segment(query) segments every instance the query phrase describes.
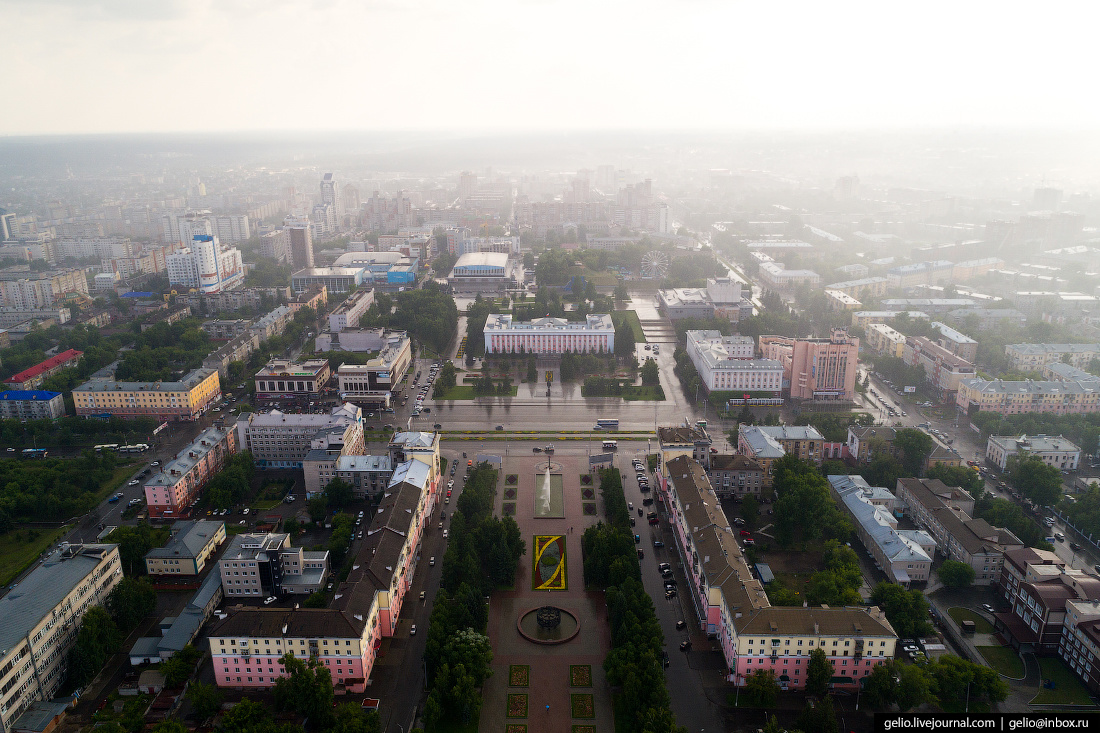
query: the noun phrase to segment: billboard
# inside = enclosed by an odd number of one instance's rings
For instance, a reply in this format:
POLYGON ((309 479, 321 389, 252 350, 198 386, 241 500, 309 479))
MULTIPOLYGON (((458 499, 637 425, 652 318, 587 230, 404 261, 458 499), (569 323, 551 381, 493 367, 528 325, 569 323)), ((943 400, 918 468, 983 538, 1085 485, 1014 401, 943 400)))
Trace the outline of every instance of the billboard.
POLYGON ((909 394, 915 393, 916 391, 916 387, 914 386, 905 386, 903 389, 904 393, 909 394))

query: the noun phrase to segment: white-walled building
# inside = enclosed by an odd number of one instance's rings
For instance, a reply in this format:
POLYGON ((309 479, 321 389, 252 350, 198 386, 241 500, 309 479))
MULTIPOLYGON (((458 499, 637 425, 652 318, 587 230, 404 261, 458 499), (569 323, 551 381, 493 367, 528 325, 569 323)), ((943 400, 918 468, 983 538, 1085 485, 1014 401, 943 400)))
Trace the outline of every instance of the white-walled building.
POLYGON ((991 464, 997 466, 999 470, 1004 471, 1009 458, 1015 455, 1038 458, 1045 463, 1063 471, 1073 471, 1077 469, 1080 461, 1081 449, 1072 442, 1061 436, 1049 436, 1043 435, 1025 436, 990 436, 987 443, 986 460, 991 464))
POLYGON ((780 393, 782 389, 783 365, 775 360, 753 358, 755 346, 752 338, 743 336, 723 336, 719 331, 687 331, 687 353, 708 391, 722 390, 780 393))
POLYGON ((242 284, 244 279, 244 268, 240 250, 220 243, 216 236, 200 234, 194 236, 189 247, 165 257, 170 285, 178 289, 194 289, 202 293, 215 293, 234 288, 242 284))
POLYGON ((511 314, 490 314, 484 328, 485 354, 518 352, 556 354, 568 352, 581 353, 614 353, 615 327, 609 314, 589 314, 584 322, 572 322, 564 319, 547 317, 527 322, 514 322, 511 314))
POLYGON ((374 289, 356 290, 329 315, 329 325, 332 333, 339 333, 345 329, 357 327, 360 319, 375 301, 374 289))

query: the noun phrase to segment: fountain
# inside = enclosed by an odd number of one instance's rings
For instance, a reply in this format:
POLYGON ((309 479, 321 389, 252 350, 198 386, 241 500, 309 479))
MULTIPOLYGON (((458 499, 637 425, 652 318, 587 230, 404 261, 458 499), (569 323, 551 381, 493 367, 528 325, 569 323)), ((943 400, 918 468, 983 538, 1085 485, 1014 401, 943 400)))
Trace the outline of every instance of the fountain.
POLYGON ((541 508, 536 512, 545 516, 550 514, 551 471, 550 462, 548 461, 547 467, 544 478, 538 493, 538 499, 541 508))
POLYGON ((548 645, 562 644, 573 639, 579 631, 579 621, 570 611, 548 605, 524 613, 516 624, 520 634, 529 641, 537 644, 548 645))

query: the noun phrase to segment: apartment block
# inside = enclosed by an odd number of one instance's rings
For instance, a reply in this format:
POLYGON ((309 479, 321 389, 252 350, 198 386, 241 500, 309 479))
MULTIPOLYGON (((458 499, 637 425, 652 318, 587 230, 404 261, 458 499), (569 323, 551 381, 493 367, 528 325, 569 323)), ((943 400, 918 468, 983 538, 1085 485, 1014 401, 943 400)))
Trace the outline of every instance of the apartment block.
POLYGON ((65 414, 65 407, 62 393, 38 390, 12 390, 0 393, 0 419, 37 420, 55 420, 65 414))
POLYGON ((760 264, 759 269, 759 278, 766 285, 779 290, 788 290, 800 285, 806 285, 812 287, 819 285, 821 281, 820 275, 812 270, 804 269, 787 269, 782 263, 773 261, 760 264))
POLYGON ((31 321, 37 321, 41 322, 52 321, 58 324, 67 324, 71 319, 71 309, 56 306, 37 309, 21 309, 6 307, 0 307, 0 327, 11 327, 31 321))
POLYGON ((197 234, 189 242, 189 246, 167 256, 166 265, 170 284, 179 289, 192 289, 201 293, 215 293, 236 288, 244 282, 244 269, 242 257, 239 250, 229 245, 220 243, 216 236, 197 234))
POLYGON ((1077 344, 1010 344, 1005 347, 1006 355, 1015 369, 1027 371, 1038 371, 1051 362, 1063 362, 1080 369, 1086 369, 1093 359, 1100 358, 1100 343, 1079 343, 1077 344))
POLYGON ((702 465, 706 471, 710 466, 712 440, 705 428, 698 426, 658 427, 657 436, 659 442, 660 460, 662 464, 679 456, 688 456, 702 465))
POLYGON ((866 328, 872 324, 877 323, 886 323, 897 317, 904 311, 911 318, 929 319, 928 315, 921 311, 881 310, 875 311, 857 311, 852 313, 852 326, 866 328))
POLYGON ((172 525, 170 538, 164 547, 154 548, 144 555, 147 574, 151 576, 196 576, 201 574, 216 551, 225 541, 227 536, 224 522, 207 520, 179 520, 172 525))
POLYGON ((735 454, 731 455, 714 455, 711 459, 707 475, 719 499, 734 498, 743 498, 748 495, 760 499, 764 486, 764 468, 757 462, 743 455, 735 454))
POLYGON ((250 326, 250 330, 256 335, 260 343, 276 336, 282 335, 293 320, 294 312, 290 307, 283 305, 275 308, 268 313, 255 320, 250 326))
POLYGON ((941 322, 932 322, 931 326, 939 332, 939 336, 934 338, 938 345, 952 353, 959 358, 971 363, 975 362, 977 349, 977 341, 969 337, 957 330, 941 322))
POLYGON ((284 229, 278 229, 261 234, 258 252, 260 256, 276 260, 279 263, 284 263, 289 261, 290 249, 290 239, 288 231, 284 229))
POLYGON ((356 498, 377 497, 388 487, 394 471, 393 464, 388 455, 345 455, 338 458, 335 465, 336 478, 352 485, 356 498))
POLYGON ((948 487, 937 479, 900 478, 897 484, 896 496, 914 522, 930 534, 936 541, 938 550, 947 558, 968 564, 975 570, 975 585, 991 585, 999 579, 1005 551, 1023 547, 1023 543, 1007 529, 993 527, 983 519, 973 519, 974 499, 964 489, 948 487))
POLYGON ((1004 414, 1040 413, 1055 414, 1090 414, 1100 410, 1100 383, 1093 381, 1086 382, 1070 381, 1020 381, 988 380, 973 378, 960 381, 955 403, 959 409, 969 415, 981 411, 992 411, 1004 414))
POLYGON ((193 421, 212 407, 221 397, 219 374, 215 369, 200 368, 189 373, 180 380, 171 382, 120 382, 111 377, 94 377, 72 391, 77 415, 88 417, 116 416, 126 418, 147 416, 170 421, 193 421))
POLYGON ((880 446, 892 455, 897 456, 897 452, 893 445, 897 433, 895 428, 884 426, 872 426, 868 427, 850 426, 848 430, 846 443, 849 456, 859 462, 870 462, 874 456, 875 445, 880 446))
POLYGON ((1061 436, 1051 436, 1041 435, 1025 436, 989 436, 987 443, 986 460, 989 464, 996 466, 1001 472, 1005 471, 1009 458, 1017 455, 1021 460, 1032 457, 1036 457, 1046 464, 1063 471, 1077 471, 1082 450, 1071 441, 1061 436))
POLYGON ((903 358, 906 336, 884 323, 873 323, 866 326, 866 342, 874 351, 897 358, 903 358))
POLYGON ((888 287, 888 279, 884 277, 866 277, 853 280, 832 283, 825 286, 826 290, 840 291, 853 298, 879 298, 885 295, 888 287))
POLYGON ((87 278, 82 269, 52 270, 33 272, 26 265, 0 269, 0 305, 13 308, 27 310, 49 308, 59 302, 66 293, 89 294, 87 278))
POLYGON ((753 426, 740 424, 738 431, 738 452, 759 462, 765 467, 766 481, 770 486, 772 463, 786 454, 821 465, 824 454, 824 438, 813 426, 753 426), (780 452, 775 451, 777 446, 780 452))
POLYGON ((33 390, 42 384, 46 379, 63 370, 77 365, 84 352, 73 349, 69 349, 45 360, 36 365, 11 376, 5 383, 11 389, 24 391, 33 390))
POLYGON ((307 595, 324 588, 329 569, 329 551, 308 551, 290 545, 290 534, 251 533, 234 535, 218 564, 224 594, 227 599, 281 597, 287 595, 307 595))
POLYGON ((782 364, 791 399, 817 402, 850 401, 854 399, 859 340, 849 336, 846 330, 834 329, 829 339, 801 339, 778 336, 760 336, 759 341, 760 352, 764 358, 778 361, 782 364))
POLYGON ((329 314, 329 326, 332 333, 337 334, 348 328, 357 328, 360 319, 367 311, 374 302, 375 298, 373 289, 360 290, 353 293, 329 314))
POLYGON ((265 399, 306 395, 316 395, 325 387, 332 375, 330 366, 327 359, 312 359, 299 363, 283 359, 274 359, 254 375, 256 398, 265 399))
POLYGON ((237 438, 241 449, 251 451, 258 468, 301 468, 303 460, 312 448, 312 439, 320 434, 333 443, 337 440, 331 429, 338 427, 343 430, 344 455, 360 455, 364 453, 362 425, 363 417, 362 410, 351 404, 344 403, 333 408, 329 414, 289 414, 276 410, 265 413, 243 413, 236 423, 237 438))
POLYGON ((144 492, 150 518, 178 518, 188 513, 191 506, 198 497, 201 490, 217 472, 224 467, 228 458, 239 451, 238 439, 234 430, 209 427, 201 433, 173 459, 161 465, 161 471, 150 478, 144 485, 144 492))
POLYGON ((826 288, 825 294, 828 309, 832 311, 855 311, 861 309, 863 305, 862 301, 842 291, 826 288))
POLYGON ((34 702, 53 699, 65 680, 69 653, 76 641, 81 619, 90 607, 104 605, 107 597, 123 576, 117 544, 70 545, 63 543, 62 548, 53 551, 18 584, 0 599, 0 617, 6 621, 0 627, 0 684, 4 697, 0 712, 0 731, 13 731, 13 722, 34 702))
POLYGON ((907 338, 903 351, 903 359, 908 365, 922 367, 926 381, 942 394, 957 392, 961 380, 973 378, 976 374, 976 369, 972 363, 956 355, 949 350, 924 337, 907 338))
POLYGON ((1063 627, 1063 634, 1058 647, 1058 654, 1066 663, 1084 682, 1093 695, 1100 693, 1100 667, 1097 663, 1100 658, 1100 600, 1080 601, 1071 599, 1066 601, 1066 615, 1063 627))

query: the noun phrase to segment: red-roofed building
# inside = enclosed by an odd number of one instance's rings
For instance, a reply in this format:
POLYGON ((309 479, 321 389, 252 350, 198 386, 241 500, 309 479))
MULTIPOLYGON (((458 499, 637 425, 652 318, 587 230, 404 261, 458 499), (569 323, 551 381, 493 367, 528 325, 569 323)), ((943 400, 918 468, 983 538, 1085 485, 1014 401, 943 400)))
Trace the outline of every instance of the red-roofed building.
POLYGON ((73 349, 69 349, 50 358, 9 378, 5 383, 13 390, 31 390, 40 386, 44 380, 63 369, 76 365, 84 352, 73 349))

